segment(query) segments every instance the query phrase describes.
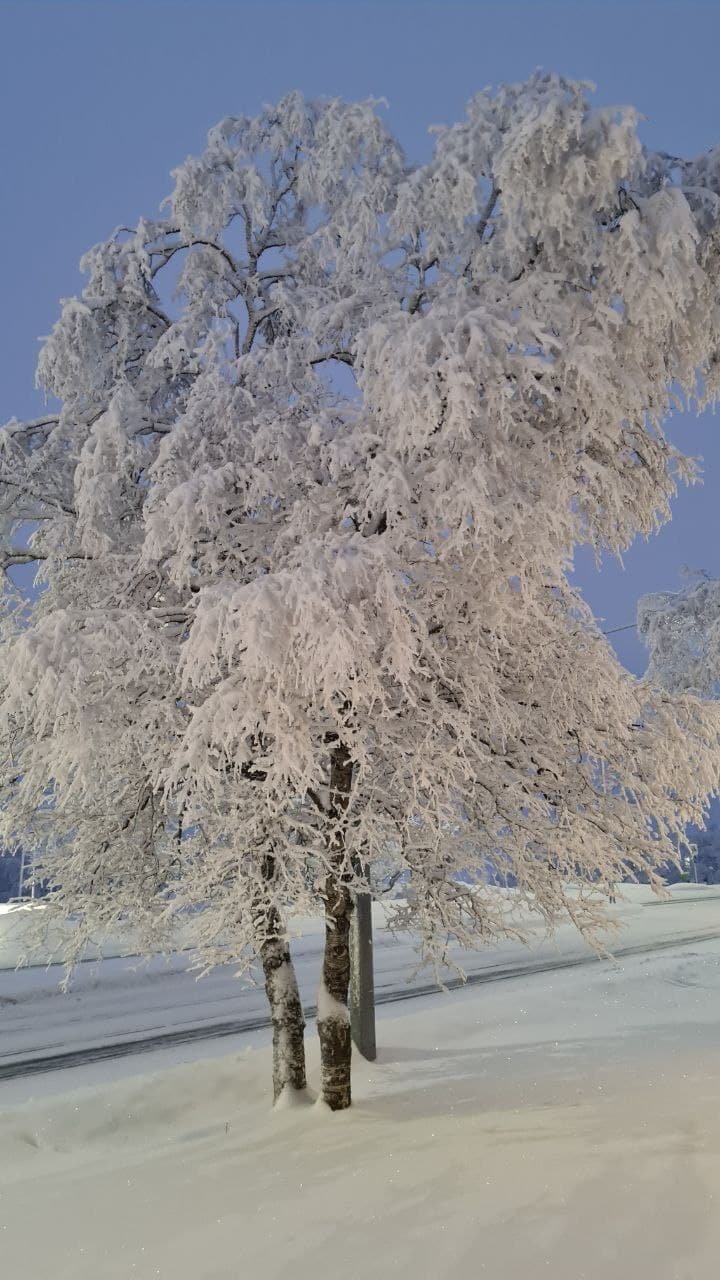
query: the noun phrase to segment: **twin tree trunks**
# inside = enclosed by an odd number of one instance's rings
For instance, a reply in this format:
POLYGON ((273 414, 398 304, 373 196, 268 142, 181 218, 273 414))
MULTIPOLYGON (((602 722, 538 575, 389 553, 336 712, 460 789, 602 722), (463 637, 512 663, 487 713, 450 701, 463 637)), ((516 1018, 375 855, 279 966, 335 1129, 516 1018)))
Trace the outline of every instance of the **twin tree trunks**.
MULTIPOLYGON (((350 951, 350 930, 354 904, 352 894, 344 878, 346 865, 344 835, 339 826, 332 837, 329 853, 329 869, 322 888, 325 916, 325 945, 317 1017, 321 1054, 321 1098, 332 1111, 347 1109, 351 1103, 351 1064, 352 1042, 348 1000, 351 968, 350 951)), ((260 951, 273 1028, 273 1086, 275 1101, 287 1087, 298 1092, 306 1087, 304 1044, 304 1016, 292 959, 279 914, 274 907, 267 906, 264 917, 264 939, 260 951)), ((352 763, 346 748, 340 743, 331 750, 330 775, 330 817, 338 822, 348 805, 352 780, 352 763)), ((269 883, 275 876, 275 860, 268 856, 263 862, 263 878, 269 883)))

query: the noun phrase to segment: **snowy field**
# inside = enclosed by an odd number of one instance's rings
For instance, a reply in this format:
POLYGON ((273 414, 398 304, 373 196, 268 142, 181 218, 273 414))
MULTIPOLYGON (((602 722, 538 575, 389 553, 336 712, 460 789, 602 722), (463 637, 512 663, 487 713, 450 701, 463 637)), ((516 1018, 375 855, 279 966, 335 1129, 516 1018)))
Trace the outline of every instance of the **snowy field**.
MULTIPOLYGON (((205 1058, 147 1073, 147 1058, 34 1078, 35 1098, 0 1111, 0 1234, 3 1276, 28 1280, 272 1280, 343 1276, 350 1280, 410 1277, 414 1280, 484 1276, 497 1280, 609 1280, 712 1280, 720 1251, 720 944, 707 942, 649 956, 535 975, 389 1006, 380 1011, 378 1064, 356 1064, 354 1111, 334 1116, 309 1106, 272 1114, 268 1106, 269 1053, 263 1036, 175 1052, 174 1061, 203 1052, 205 1058)), ((311 1076, 317 1081, 316 1037, 308 1035, 311 1076)))
MULTIPOLYGON (((377 1064, 355 1063, 355 1108, 335 1117, 308 1105, 274 1113, 269 1108, 269 1051, 266 1031, 0 1084, 0 1275, 16 1280, 272 1280, 343 1276, 350 1280, 475 1278, 518 1280, 715 1280, 720 1249, 720 940, 675 945, 666 950, 517 977, 380 1008, 377 1064)), ((619 910, 626 926, 617 946, 701 933, 720 923, 720 899, 714 891, 677 890, 668 904, 643 903, 640 889, 619 910)), ((314 1027, 308 1027, 310 1080, 319 1081, 314 1027)))
MULTIPOLYGON (((59 966, 0 971, 0 1069, 22 1058, 47 1055, 180 1032, 235 1022, 251 1023, 268 1016, 263 986, 237 979, 232 965, 201 978, 188 970, 188 952, 144 961, 113 955, 99 963, 87 962, 78 967, 67 995, 59 989, 64 970, 59 966)), ((659 901, 646 887, 626 886, 614 912, 619 931, 609 944, 616 953, 674 940, 720 934, 720 888, 674 886, 667 901, 659 901)), ((496 976, 528 968, 592 959, 592 953, 570 924, 548 941, 539 929, 532 949, 513 943, 501 943, 481 952, 454 954, 469 975, 496 976)), ((375 905, 375 935, 376 994, 381 998, 432 983, 432 974, 418 969, 412 939, 394 936, 386 929, 384 908, 375 905)), ((301 934, 292 944, 305 1006, 314 1005, 323 943, 321 920, 308 919, 295 923, 301 934)), ((14 964, 21 946, 11 947, 7 933, 2 962, 14 964)), ((116 939, 110 952, 120 949, 116 939)))

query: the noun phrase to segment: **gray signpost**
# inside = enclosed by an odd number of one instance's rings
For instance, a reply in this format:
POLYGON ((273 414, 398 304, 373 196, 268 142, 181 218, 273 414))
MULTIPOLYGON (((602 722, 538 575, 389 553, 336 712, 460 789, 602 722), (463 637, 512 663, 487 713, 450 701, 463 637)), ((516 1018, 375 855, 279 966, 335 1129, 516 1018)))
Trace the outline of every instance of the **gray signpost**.
POLYGON ((352 914, 350 946, 351 955, 350 1006, 351 1030, 354 1044, 363 1057, 371 1061, 376 1059, 373 940, 372 931, 372 897, 370 893, 360 892, 355 895, 355 908, 352 914))

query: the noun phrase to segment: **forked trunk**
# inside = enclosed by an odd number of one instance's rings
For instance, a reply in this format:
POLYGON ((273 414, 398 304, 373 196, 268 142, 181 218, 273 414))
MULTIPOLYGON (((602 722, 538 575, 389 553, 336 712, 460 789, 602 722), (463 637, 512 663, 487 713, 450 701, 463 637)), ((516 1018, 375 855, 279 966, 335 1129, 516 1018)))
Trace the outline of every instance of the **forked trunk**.
MULTIPOLYGON (((317 1024, 321 1051, 321 1098, 332 1111, 347 1109, 351 1104, 351 1060, 352 1046, 348 999, 350 976, 350 926, 353 907, 352 897, 344 876, 345 850, 343 834, 339 831, 334 837, 331 851, 334 870, 327 876, 323 891, 325 910, 325 946, 318 1006, 317 1024)), ((337 820, 348 806, 352 778, 352 765, 347 750, 339 745, 331 753, 330 780, 332 815, 337 820)))
MULTIPOLYGON (((277 908, 266 904, 264 909, 263 938, 259 951, 265 980, 265 988, 270 1007, 273 1032, 273 1093, 275 1103, 286 1088, 301 1093, 306 1087, 306 1075, 304 1037, 305 1021, 295 972, 288 943, 281 926, 281 919, 277 908)), ((266 858, 263 865, 264 878, 270 881, 274 875, 274 859, 266 858)))

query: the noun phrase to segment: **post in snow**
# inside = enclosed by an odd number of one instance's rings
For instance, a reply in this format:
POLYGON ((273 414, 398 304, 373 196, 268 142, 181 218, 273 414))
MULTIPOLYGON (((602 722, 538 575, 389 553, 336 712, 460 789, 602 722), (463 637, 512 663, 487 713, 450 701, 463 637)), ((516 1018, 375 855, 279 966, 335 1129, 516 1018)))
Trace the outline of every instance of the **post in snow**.
POLYGON ((351 956, 350 1003, 351 1030, 353 1042, 363 1057, 370 1061, 376 1060, 376 1045, 372 919, 372 895, 368 892, 358 892, 355 896, 355 901, 351 924, 351 956))

